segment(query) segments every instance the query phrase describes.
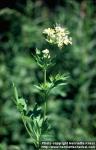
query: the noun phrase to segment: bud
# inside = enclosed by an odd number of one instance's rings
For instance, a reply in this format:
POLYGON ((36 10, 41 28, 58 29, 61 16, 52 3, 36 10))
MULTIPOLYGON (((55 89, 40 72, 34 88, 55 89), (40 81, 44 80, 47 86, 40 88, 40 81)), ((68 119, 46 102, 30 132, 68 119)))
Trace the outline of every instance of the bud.
POLYGON ((39 55, 41 53, 39 49, 36 48, 36 54, 39 55))
POLYGON ((42 51, 42 53, 47 54, 49 54, 49 50, 47 49, 46 49, 42 51))
POLYGON ((48 58, 49 60, 50 56, 49 51, 50 50, 46 49, 42 51, 43 55, 44 58, 48 58))

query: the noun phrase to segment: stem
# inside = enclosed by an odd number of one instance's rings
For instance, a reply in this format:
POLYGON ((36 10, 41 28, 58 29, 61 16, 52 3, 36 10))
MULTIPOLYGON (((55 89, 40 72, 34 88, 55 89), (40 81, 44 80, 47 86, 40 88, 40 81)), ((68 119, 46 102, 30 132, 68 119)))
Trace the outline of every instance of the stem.
POLYGON ((46 97, 45 95, 45 99, 44 108, 44 119, 45 121, 45 117, 47 112, 47 106, 46 97))
POLYGON ((46 84, 46 69, 44 69, 44 84, 46 84))
MULTIPOLYGON (((45 93, 44 97, 45 101, 44 106, 44 119, 45 121, 46 111, 47 113, 47 108, 46 95, 46 90, 45 92, 44 95, 45 93)), ((46 69, 44 69, 44 83, 46 86, 46 69)))
POLYGON ((35 143, 37 142, 33 139, 33 138, 30 131, 29 130, 24 119, 24 116, 22 114, 22 119, 27 132, 31 138, 33 142, 36 147, 39 145, 35 143))

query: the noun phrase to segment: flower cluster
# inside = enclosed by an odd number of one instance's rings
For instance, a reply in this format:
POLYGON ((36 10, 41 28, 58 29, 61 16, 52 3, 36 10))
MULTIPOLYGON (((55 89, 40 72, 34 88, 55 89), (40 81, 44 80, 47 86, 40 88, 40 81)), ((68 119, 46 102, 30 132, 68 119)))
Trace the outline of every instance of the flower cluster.
POLYGON ((44 59, 45 58, 50 58, 49 50, 47 49, 46 49, 42 51, 44 59))
POLYGON ((58 25, 58 26, 53 27, 55 28, 48 28, 43 31, 43 35, 44 33, 47 37, 46 40, 50 43, 57 44, 59 48, 61 48, 65 45, 72 44, 72 39, 73 38, 69 37, 69 31, 65 28, 62 27, 58 25))
POLYGON ((36 54, 39 55, 41 54, 43 57, 43 58, 48 59, 50 58, 50 54, 48 49, 45 49, 41 51, 37 49, 36 50, 36 54))
POLYGON ((48 69, 50 67, 54 65, 54 58, 51 57, 50 52, 48 49, 40 50, 36 48, 36 55, 32 55, 34 56, 34 59, 40 67, 40 68, 44 69, 48 69))

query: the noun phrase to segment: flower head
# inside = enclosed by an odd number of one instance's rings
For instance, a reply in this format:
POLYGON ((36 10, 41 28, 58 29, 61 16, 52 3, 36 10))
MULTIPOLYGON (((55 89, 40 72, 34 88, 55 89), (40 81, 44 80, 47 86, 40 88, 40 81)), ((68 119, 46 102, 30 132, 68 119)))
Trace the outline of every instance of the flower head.
POLYGON ((44 58, 48 58, 49 60, 50 56, 49 51, 50 50, 46 49, 42 51, 43 55, 44 58))
POLYGON ((49 36, 55 35, 53 34, 55 33, 54 29, 50 28, 48 28, 44 30, 43 33, 48 35, 49 36))
POLYGON ((53 28, 49 28, 44 30, 43 33, 43 34, 47 35, 47 36, 46 40, 50 43, 57 44, 59 48, 61 48, 65 45, 72 44, 72 39, 73 38, 69 37, 69 31, 65 28, 64 28, 59 25, 58 25, 53 28))
POLYGON ((46 49, 42 51, 42 53, 47 54, 49 54, 49 50, 47 49, 46 49))

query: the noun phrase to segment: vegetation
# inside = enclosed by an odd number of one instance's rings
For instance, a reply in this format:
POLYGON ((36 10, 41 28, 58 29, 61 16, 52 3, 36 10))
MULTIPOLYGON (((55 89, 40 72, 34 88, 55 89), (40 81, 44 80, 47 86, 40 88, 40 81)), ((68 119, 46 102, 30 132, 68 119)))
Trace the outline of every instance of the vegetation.
MULTIPOLYGON (((29 110, 28 109, 27 103, 25 99, 23 98, 19 98, 18 92, 14 84, 13 82, 13 84, 15 99, 14 101, 17 107, 21 114, 21 117, 23 121, 25 127, 32 141, 32 142, 36 148, 40 148, 40 143, 46 138, 43 138, 43 134, 48 135, 48 132, 50 128, 49 126, 49 122, 47 114, 47 109, 48 97, 50 93, 50 91, 57 87, 61 85, 65 85, 66 84, 65 82, 67 78, 67 76, 58 74, 55 76, 53 76, 49 77, 49 81, 47 81, 47 72, 50 67, 54 65, 53 60, 55 59, 51 58, 49 50, 47 49, 41 51, 38 49, 36 49, 36 54, 34 55, 33 56, 40 68, 43 70, 44 74, 44 81, 38 85, 33 85, 38 89, 39 93, 39 97, 41 97, 41 104, 35 101, 35 106, 29 110)), ((46 39, 49 43, 53 44, 57 44, 59 48, 62 48, 63 44, 64 45, 72 44, 72 40, 68 37, 69 31, 68 31, 64 28, 60 27, 60 24, 53 29, 49 28, 44 30, 43 34, 47 34, 47 38, 46 39)), ((47 138, 46 140, 48 140, 47 138)))
MULTIPOLYGON (((95 25, 95 12, 94 1, 88 0, 89 1, 83 0, 79 2, 75 0, 48 1, 38 0, 40 1, 27 0, 22 3, 22 2, 18 0, 13 6, 13 1, 5 6, 2 3, 0 11, 0 150, 13 150, 17 149, 24 150, 28 149, 29 150, 35 149, 34 145, 31 139, 28 135, 24 126, 21 120, 21 114, 17 110, 12 100, 14 100, 14 89, 15 91, 15 97, 17 95, 17 99, 21 103, 23 103, 23 107, 27 113, 28 117, 41 114, 44 118, 42 110, 44 102, 40 93, 44 93, 45 88, 44 84, 38 84, 43 82, 44 74, 42 70, 38 64, 34 60, 35 56, 38 54, 38 49, 43 50, 47 47, 50 52, 52 57, 55 57, 55 61, 51 60, 56 64, 47 69, 47 91, 52 81, 57 87, 53 89, 48 97, 47 106, 48 121, 45 123, 49 125, 48 135, 46 134, 41 138, 45 140, 64 141, 87 141, 96 140, 96 108, 96 101, 95 103, 96 95, 95 93, 96 89, 95 83, 96 77, 96 53, 95 49, 96 47, 95 34, 96 30, 95 25), (59 50, 58 46, 54 44, 50 44, 44 40, 44 36, 42 34, 43 30, 48 27, 53 28, 54 24, 59 24, 69 29, 72 40, 72 45, 64 46, 59 50), (65 76, 61 76, 66 73, 68 73, 67 86, 57 86, 57 79, 59 78, 64 79, 64 85, 65 83, 65 76), (13 90, 12 82, 13 84, 13 81, 15 85, 13 90), (37 54, 36 53, 36 47, 37 49, 37 54), (24 99, 26 100, 24 104, 24 99), (33 105, 36 103, 38 105, 33 105)), ((22 106, 19 105, 19 108, 22 109, 22 106)))

